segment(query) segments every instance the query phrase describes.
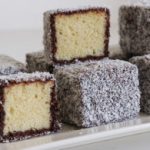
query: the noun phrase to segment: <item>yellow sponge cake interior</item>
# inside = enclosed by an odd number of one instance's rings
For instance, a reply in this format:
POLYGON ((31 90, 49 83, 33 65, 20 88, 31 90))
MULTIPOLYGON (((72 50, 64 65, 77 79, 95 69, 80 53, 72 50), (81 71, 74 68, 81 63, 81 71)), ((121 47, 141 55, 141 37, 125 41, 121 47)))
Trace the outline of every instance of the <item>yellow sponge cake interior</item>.
POLYGON ((9 86, 4 88, 4 93, 5 103, 4 108, 5 112, 5 116, 4 125, 5 123, 3 134, 6 135, 9 133, 11 133, 19 131, 23 132, 29 130, 33 129, 31 130, 49 129, 50 127, 50 120, 51 116, 50 109, 51 97, 50 93, 52 92, 52 87, 54 86, 54 82, 50 81, 46 82, 36 81, 38 82, 26 83, 20 83, 9 86))
POLYGON ((106 38, 107 26, 109 17, 106 11, 96 10, 88 10, 90 11, 71 13, 73 14, 56 14, 55 18, 56 44, 56 49, 55 58, 58 60, 65 60, 69 61, 75 58, 85 58, 89 56, 95 57, 98 56, 104 56, 105 50, 105 41, 107 37, 106 38))

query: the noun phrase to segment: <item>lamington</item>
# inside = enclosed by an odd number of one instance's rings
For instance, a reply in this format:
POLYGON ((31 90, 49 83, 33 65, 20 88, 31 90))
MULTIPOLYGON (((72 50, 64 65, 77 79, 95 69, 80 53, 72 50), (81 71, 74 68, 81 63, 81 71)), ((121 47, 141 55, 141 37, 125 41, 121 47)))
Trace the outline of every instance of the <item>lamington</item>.
POLYGON ((95 61, 83 63, 78 63, 70 65, 58 66, 54 69, 54 73, 57 80, 58 88, 57 97, 58 95, 58 101, 60 105, 60 111, 62 122, 63 122, 75 125, 79 127, 90 127, 110 123, 121 121, 133 118, 137 116, 140 110, 140 96, 138 74, 138 70, 136 66, 128 62, 123 61, 119 60, 113 60, 105 59, 100 61, 95 61))
POLYGON ((119 14, 120 38, 120 45, 122 49, 126 54, 128 58, 131 58, 133 56, 138 56, 148 54, 150 54, 150 13, 150 3, 149 1, 149 5, 146 3, 140 4, 126 5, 120 7, 119 14))
POLYGON ((149 114, 150 114, 150 89, 149 91, 150 87, 150 54, 142 56, 137 56, 130 59, 129 61, 134 64, 136 64, 139 70, 140 88, 141 92, 141 111, 146 113, 149 114))
POLYGON ((45 58, 44 53, 43 51, 37 51, 39 52, 34 52, 26 54, 26 58, 27 68, 28 72, 33 72, 37 71, 44 72, 48 72, 53 73, 53 63, 52 61, 48 63, 45 58))
POLYGON ((103 57, 108 56, 109 31, 110 21, 109 23, 110 17, 109 9, 105 8, 96 8, 92 7, 94 8, 77 9, 71 10, 66 10, 48 11, 44 13, 44 44, 45 54, 48 62, 52 60, 56 63, 61 64, 69 63, 73 62, 77 59, 81 61, 87 60, 90 59, 90 60, 95 59, 99 59, 103 57))
POLYGON ((4 55, 0 55, 0 75, 5 75, 14 74, 20 72, 26 72, 26 68, 24 64, 18 61, 11 57, 4 55))
POLYGON ((36 136, 45 135, 50 133, 55 132, 59 129, 59 123, 57 119, 58 114, 57 101, 55 93, 55 80, 52 74, 36 72, 31 74, 27 73, 21 73, 10 75, 0 76, 0 142, 5 142, 21 140, 30 138, 36 136))

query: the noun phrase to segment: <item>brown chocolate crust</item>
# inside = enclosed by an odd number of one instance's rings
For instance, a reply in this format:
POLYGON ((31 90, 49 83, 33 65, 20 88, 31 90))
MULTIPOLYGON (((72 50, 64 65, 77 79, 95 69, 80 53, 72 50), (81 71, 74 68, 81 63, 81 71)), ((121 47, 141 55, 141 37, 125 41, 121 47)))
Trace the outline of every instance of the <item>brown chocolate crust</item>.
MULTIPOLYGON (((4 122, 5 117, 5 113, 3 107, 5 102, 4 95, 4 88, 7 87, 11 86, 15 84, 21 84, 19 83, 10 83, 10 84, 6 86, 7 85, 2 85, 0 88, 0 142, 3 143, 8 142, 19 141, 25 139, 29 139, 33 137, 36 137, 50 134, 51 133, 57 132, 60 128, 57 118, 58 111, 57 102, 55 91, 55 82, 53 79, 52 82, 54 82, 54 87, 53 85, 52 92, 50 94, 52 99, 51 100, 50 108, 52 120, 50 126, 50 128, 48 129, 32 130, 28 130, 24 132, 18 132, 8 133, 7 135, 3 136, 4 122)), ((47 82, 45 81, 32 81, 28 82, 21 82, 27 84, 29 83, 40 82, 47 82)))
POLYGON ((109 44, 110 30, 109 31, 110 27, 110 14, 109 9, 106 9, 107 18, 106 19, 106 24, 105 37, 105 46, 104 50, 105 56, 109 56, 109 49, 108 51, 109 44))
MULTIPOLYGON (((54 132, 56 132, 59 128, 60 130, 60 127, 58 123, 58 119, 57 121, 59 115, 58 112, 59 112, 58 107, 58 103, 56 95, 56 86, 55 85, 57 84, 54 84, 53 89, 52 87, 51 98, 52 96, 51 105, 50 107, 52 108, 50 108, 52 117, 51 126, 50 130, 54 132)), ((55 80, 54 82, 56 82, 55 80)))
MULTIPOLYGON (((4 88, 12 86, 19 84, 27 84, 37 82, 47 83, 45 82, 49 81, 49 79, 48 79, 44 81, 40 80, 32 81, 20 81, 22 82, 9 81, 9 84, 4 82, 3 84, 2 82, 2 87, 4 88)), ((51 82, 54 82, 54 80, 51 80, 51 82)), ((1 87, 0 86, 0 88, 1 88, 1 87)))
POLYGON ((0 142, 3 134, 4 122, 4 118, 5 114, 3 104, 4 106, 4 91, 2 86, 0 86, 0 142))
POLYGON ((53 56, 53 61, 57 64, 68 64, 74 62, 75 62, 76 59, 80 61, 93 60, 98 60, 105 57, 108 57, 109 55, 108 47, 109 43, 110 29, 109 31, 110 25, 110 14, 109 9, 105 8, 92 8, 88 9, 83 9, 71 11, 63 12, 59 12, 55 13, 50 16, 51 35, 51 48, 53 56), (56 15, 72 15, 77 13, 81 14, 89 12, 89 11, 98 12, 105 12, 107 14, 106 21, 107 27, 106 25, 105 35, 105 39, 104 44, 105 42, 104 51, 104 55, 102 56, 89 56, 91 55, 82 58, 80 57, 72 59, 68 61, 69 60, 57 60, 55 57, 55 56, 57 49, 57 45, 56 47, 57 41, 56 36, 55 19, 56 15))

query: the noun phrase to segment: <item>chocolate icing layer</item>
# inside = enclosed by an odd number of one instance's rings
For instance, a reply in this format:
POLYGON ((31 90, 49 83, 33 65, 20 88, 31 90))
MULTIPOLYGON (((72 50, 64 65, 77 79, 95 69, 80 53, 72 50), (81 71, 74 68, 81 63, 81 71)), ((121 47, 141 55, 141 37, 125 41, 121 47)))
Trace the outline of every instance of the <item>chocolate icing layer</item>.
POLYGON ((3 133, 4 123, 4 118, 5 114, 3 106, 4 104, 4 93, 3 86, 0 86, 0 140, 1 142, 3 133))

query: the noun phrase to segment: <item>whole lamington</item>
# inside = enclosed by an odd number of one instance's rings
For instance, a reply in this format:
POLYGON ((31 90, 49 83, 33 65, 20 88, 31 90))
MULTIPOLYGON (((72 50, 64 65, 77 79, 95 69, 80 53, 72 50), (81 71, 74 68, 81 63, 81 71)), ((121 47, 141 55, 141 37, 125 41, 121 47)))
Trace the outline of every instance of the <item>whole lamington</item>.
POLYGON ((126 53, 127 57, 130 57, 140 55, 149 54, 150 52, 150 11, 150 5, 126 5, 128 6, 123 6, 120 8, 119 15, 120 33, 120 45, 123 51, 126 53))
POLYGON ((72 65, 68 66, 56 67, 55 71, 55 76, 57 80, 58 88, 58 100, 61 108, 60 112, 63 123, 64 122, 75 125, 79 127, 88 127, 100 125, 109 123, 114 122, 122 121, 124 120, 133 118, 137 116, 140 110, 140 96, 138 74, 138 70, 136 66, 128 62, 123 61, 119 60, 112 60, 106 59, 101 61, 95 61, 83 63, 79 63, 72 65))
POLYGON ((53 62, 52 61, 48 63, 49 62, 46 62, 45 56, 43 51, 40 51, 36 52, 28 53, 26 54, 26 58, 27 68, 28 72, 36 72, 34 71, 48 72, 53 73, 53 67, 54 69, 53 64, 53 62))
POLYGON ((150 114, 150 55, 143 55, 145 56, 140 56, 134 57, 129 60, 130 62, 137 65, 139 70, 140 87, 141 91, 141 111, 145 112, 149 114, 150 114))
POLYGON ((18 61, 11 57, 4 55, 0 55, 0 75, 5 75, 14 74, 20 72, 25 72, 27 71, 25 65, 22 63, 18 61))

